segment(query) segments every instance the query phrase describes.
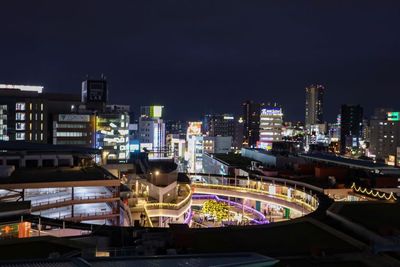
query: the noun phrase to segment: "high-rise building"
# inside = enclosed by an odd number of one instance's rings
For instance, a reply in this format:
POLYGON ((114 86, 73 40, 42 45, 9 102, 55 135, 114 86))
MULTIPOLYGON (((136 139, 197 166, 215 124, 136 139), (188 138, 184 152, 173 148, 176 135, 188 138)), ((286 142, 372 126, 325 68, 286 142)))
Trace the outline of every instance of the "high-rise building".
POLYGON ((203 132, 208 136, 229 136, 233 137, 235 133, 235 123, 234 116, 231 114, 207 114, 209 115, 205 115, 203 123, 203 132))
POLYGON ((259 140, 260 118, 260 104, 252 101, 246 101, 242 104, 243 114, 242 118, 243 122, 243 146, 248 147, 256 147, 257 143, 259 140))
POLYGON ((260 117, 260 130, 259 135, 260 133, 259 147, 268 150, 272 149, 272 143, 282 140, 283 116, 282 108, 275 103, 275 104, 262 107, 260 117))
POLYGON ((244 136, 243 135, 244 129, 244 125, 242 117, 239 117, 241 118, 235 120, 235 132, 233 137, 232 146, 233 150, 236 151, 240 151, 243 145, 244 136))
POLYGON ((375 112, 370 121, 370 132, 369 130, 370 144, 369 151, 371 156, 375 156, 377 160, 378 159, 383 160, 392 165, 396 164, 391 160, 396 157, 397 149, 400 145, 400 112, 396 112, 392 109, 384 108, 380 108, 375 110, 375 112))
POLYGON ((139 119, 139 139, 141 147, 145 147, 152 152, 152 156, 157 157, 164 157, 164 154, 168 152, 165 144, 166 138, 165 131, 165 124, 162 118, 162 114, 163 106, 141 106, 141 115, 139 119))
POLYGON ((363 108, 359 105, 342 105, 341 110, 341 115, 340 138, 340 150, 343 155, 349 150, 359 147, 359 143, 363 133, 362 131, 363 119, 363 108))
POLYGON ((306 93, 305 110, 305 121, 306 127, 310 125, 320 124, 323 123, 323 101, 324 87, 321 85, 311 85, 305 88, 306 93))

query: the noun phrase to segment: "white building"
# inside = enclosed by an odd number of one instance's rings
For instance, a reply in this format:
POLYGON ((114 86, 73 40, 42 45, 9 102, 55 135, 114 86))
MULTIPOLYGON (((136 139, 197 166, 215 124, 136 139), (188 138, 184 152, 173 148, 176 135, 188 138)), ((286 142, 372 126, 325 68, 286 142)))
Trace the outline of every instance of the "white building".
POLYGON ((188 162, 188 172, 202 172, 203 148, 203 140, 204 138, 201 131, 202 127, 202 122, 197 121, 195 122, 190 122, 187 131, 187 151, 184 159, 188 162))
POLYGON ((276 105, 266 107, 261 109, 260 120, 260 134, 259 147, 268 150, 272 149, 272 143, 275 141, 281 141, 282 139, 283 115, 282 108, 276 105))
POLYGON ((141 147, 145 147, 152 151, 152 157, 163 157, 164 151, 166 146, 165 141, 165 124, 162 118, 162 106, 146 106, 141 108, 142 113, 139 119, 139 139, 141 147))

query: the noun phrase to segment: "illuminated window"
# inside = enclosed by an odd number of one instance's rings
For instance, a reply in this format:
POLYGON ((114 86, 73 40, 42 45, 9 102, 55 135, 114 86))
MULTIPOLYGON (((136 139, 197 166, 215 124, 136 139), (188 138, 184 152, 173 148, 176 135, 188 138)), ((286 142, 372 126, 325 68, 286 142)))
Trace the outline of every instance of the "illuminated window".
POLYGON ((25 120, 25 113, 19 112, 17 112, 16 115, 16 120, 22 121, 25 120))
POLYGON ((16 130, 25 130, 25 123, 21 123, 20 122, 16 123, 16 130))
POLYGON ((25 109, 25 103, 16 103, 16 110, 20 111, 24 111, 25 109))
POLYGON ((23 132, 17 132, 16 135, 16 140, 25 140, 25 133, 23 132))
POLYGON ((43 103, 41 103, 40 106, 40 110, 43 111, 43 103))

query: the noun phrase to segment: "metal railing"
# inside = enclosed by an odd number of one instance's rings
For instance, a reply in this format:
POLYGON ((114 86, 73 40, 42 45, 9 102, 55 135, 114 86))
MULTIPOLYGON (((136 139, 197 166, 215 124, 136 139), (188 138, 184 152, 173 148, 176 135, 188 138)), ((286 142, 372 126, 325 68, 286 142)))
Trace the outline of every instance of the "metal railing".
POLYGON ((207 188, 220 190, 224 190, 236 192, 250 192, 255 194, 267 196, 271 198, 276 198, 288 202, 296 203, 303 207, 307 208, 311 211, 315 211, 318 206, 318 199, 314 196, 299 190, 294 190, 293 196, 289 197, 289 196, 277 193, 273 194, 265 190, 252 188, 247 186, 245 186, 238 184, 236 186, 228 185, 215 184, 197 183, 192 183, 193 186, 199 188, 207 188), (311 201, 308 204, 307 200, 295 195, 299 192, 310 196, 311 201))
POLYGON ((185 185, 185 186, 187 190, 187 195, 184 199, 177 203, 151 203, 145 204, 145 209, 167 209, 178 210, 184 207, 189 203, 191 202, 191 197, 192 195, 191 188, 189 185, 185 185))

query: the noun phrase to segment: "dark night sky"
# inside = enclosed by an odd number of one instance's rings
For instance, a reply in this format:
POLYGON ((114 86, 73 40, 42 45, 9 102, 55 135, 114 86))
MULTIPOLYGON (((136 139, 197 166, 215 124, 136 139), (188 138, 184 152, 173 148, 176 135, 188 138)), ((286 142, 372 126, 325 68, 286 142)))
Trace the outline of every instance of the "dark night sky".
POLYGON ((141 1, 72 1, 36 1, 0 0, 0 82, 7 83, 44 85, 46 91, 80 92, 80 83, 87 74, 98 78, 103 72, 109 80, 111 102, 129 105, 137 112, 140 105, 157 103, 165 105, 168 118, 194 119, 207 112, 224 112, 239 113, 241 101, 248 99, 265 102, 274 101, 282 103, 288 120, 304 120, 304 87, 311 83, 323 83, 327 88, 325 102, 326 119, 333 120, 341 103, 360 103, 369 114, 375 106, 400 107, 400 1, 310 1, 223 0, 141 1))

